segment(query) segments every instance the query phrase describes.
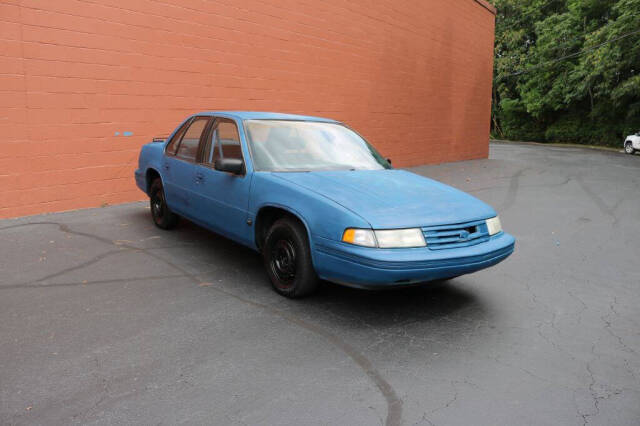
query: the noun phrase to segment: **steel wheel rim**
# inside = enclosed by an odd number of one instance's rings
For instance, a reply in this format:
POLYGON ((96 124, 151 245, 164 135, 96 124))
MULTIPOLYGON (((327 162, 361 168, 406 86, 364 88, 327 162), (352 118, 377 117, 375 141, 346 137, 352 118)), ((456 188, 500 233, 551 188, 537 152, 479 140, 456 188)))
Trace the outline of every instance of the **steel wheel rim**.
POLYGON ((273 274, 277 279, 279 287, 290 288, 295 279, 296 273, 296 260, 297 256, 294 244, 289 239, 280 239, 271 247, 270 260, 269 265, 273 274))
POLYGON ((157 221, 161 221, 164 215, 164 200, 162 190, 155 191, 156 192, 151 200, 151 206, 153 218, 157 221))

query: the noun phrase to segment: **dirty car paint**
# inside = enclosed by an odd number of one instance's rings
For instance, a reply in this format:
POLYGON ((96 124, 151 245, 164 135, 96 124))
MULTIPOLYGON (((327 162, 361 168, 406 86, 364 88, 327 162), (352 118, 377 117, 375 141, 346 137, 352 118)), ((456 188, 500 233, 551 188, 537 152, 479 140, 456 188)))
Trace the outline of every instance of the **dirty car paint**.
MULTIPOLYGON (((226 204, 239 179, 249 183, 242 193, 243 201, 236 198, 234 209, 222 209, 202 220, 204 206, 193 200, 187 203, 167 197, 168 207, 192 221, 254 249, 258 249, 254 225, 262 208, 273 207, 283 209, 299 218, 307 229, 314 268, 321 278, 358 287, 396 286, 452 277, 473 272, 494 265, 507 258, 514 251, 515 241, 511 235, 501 231, 477 244, 439 250, 424 247, 397 249, 384 249, 356 246, 340 241, 345 228, 386 229, 421 228, 481 221, 497 216, 495 210, 485 203, 468 194, 436 181, 402 170, 365 170, 286 172, 254 171, 243 125, 245 120, 268 119, 328 122, 337 123, 332 120, 315 117, 270 113, 222 111, 201 113, 193 115, 227 118, 234 121, 238 127, 246 172, 244 176, 218 180, 219 185, 229 185, 215 192, 220 199, 215 201, 220 205, 226 204)), ((173 134, 163 143, 150 143, 143 146, 139 158, 139 167, 135 174, 137 185, 146 192, 149 172, 157 173, 164 181, 168 176, 163 167, 166 158, 165 149, 173 134)), ((183 167, 194 172, 199 165, 187 162, 183 167)), ((190 182, 178 182, 187 188, 190 182)))

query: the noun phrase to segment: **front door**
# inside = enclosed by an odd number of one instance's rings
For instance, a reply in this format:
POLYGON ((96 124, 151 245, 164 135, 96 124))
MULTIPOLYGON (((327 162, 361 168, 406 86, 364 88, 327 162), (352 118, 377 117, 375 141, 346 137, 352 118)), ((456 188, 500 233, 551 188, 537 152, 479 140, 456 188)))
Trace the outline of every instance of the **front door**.
POLYGON ((221 118, 217 118, 206 137, 201 156, 201 160, 195 169, 194 179, 199 207, 196 212, 201 215, 195 219, 205 224, 213 230, 221 234, 250 244, 253 239, 252 232, 253 228, 247 225, 247 213, 250 182, 250 175, 236 175, 215 170, 214 165, 217 158, 232 158, 243 159, 242 149, 237 126, 233 120, 221 118))

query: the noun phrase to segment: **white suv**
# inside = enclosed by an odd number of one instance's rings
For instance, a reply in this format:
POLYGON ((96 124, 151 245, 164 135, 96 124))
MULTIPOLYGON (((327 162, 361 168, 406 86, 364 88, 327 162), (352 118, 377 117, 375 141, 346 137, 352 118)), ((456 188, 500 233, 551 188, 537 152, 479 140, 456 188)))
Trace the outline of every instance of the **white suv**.
POLYGON ((640 131, 634 135, 630 135, 626 137, 624 145, 625 152, 628 154, 634 154, 636 150, 640 150, 640 131))

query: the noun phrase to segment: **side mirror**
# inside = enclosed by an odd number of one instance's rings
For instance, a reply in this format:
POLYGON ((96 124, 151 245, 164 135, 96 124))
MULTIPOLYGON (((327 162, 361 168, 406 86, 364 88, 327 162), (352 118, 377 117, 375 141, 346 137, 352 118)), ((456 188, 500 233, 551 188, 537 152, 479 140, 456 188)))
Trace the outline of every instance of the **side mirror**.
POLYGON ((214 166, 215 170, 231 173, 237 175, 244 174, 244 165, 243 160, 234 158, 220 158, 215 161, 214 166))

